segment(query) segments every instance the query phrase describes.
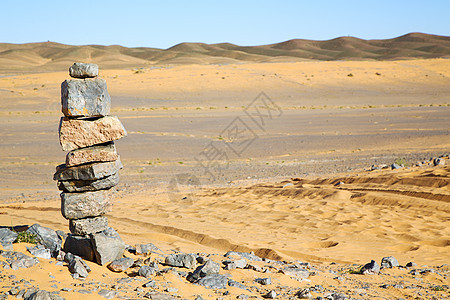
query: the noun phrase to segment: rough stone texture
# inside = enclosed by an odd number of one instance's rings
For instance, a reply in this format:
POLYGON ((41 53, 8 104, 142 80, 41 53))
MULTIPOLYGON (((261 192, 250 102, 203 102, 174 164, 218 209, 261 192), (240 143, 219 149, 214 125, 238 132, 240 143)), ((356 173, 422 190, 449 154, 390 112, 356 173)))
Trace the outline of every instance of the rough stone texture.
POLYGON ((62 240, 53 229, 41 226, 38 224, 33 224, 27 231, 36 235, 36 238, 39 243, 43 245, 51 251, 53 256, 57 252, 61 249, 62 241, 62 240))
POLYGON ((193 273, 189 273, 189 274, 186 279, 191 282, 194 282, 198 280, 202 277, 204 277, 211 274, 218 274, 220 270, 220 265, 209 259, 206 263, 198 267, 197 268, 193 273))
POLYGON ((165 264, 170 266, 177 267, 194 268, 196 264, 196 257, 192 254, 174 254, 167 256, 165 259, 165 264))
POLYGON ((90 63, 85 63, 75 62, 69 69, 69 75, 74 78, 92 78, 98 76, 98 74, 99 70, 98 65, 90 63))
POLYGON ((87 163, 98 162, 106 162, 118 160, 119 156, 116 151, 116 148, 113 141, 108 143, 100 145, 96 145, 84 148, 76 149, 69 152, 66 156, 66 166, 70 167, 87 163))
POLYGON ((138 273, 141 276, 148 278, 152 275, 159 271, 159 268, 157 264, 155 263, 150 264, 152 265, 145 265, 140 267, 138 273))
POLYGON ((381 268, 390 268, 399 266, 399 264, 396 258, 392 256, 388 256, 390 257, 383 257, 381 263, 381 268))
POLYGON ((32 293, 31 295, 24 297, 24 299, 29 300, 61 300, 65 299, 56 294, 53 294, 47 291, 43 290, 39 290, 37 291, 32 293))
POLYGON ((95 261, 95 256, 93 247, 91 241, 90 237, 86 236, 82 236, 74 235, 69 234, 65 240, 64 247, 63 246, 64 251, 81 257, 89 261, 95 261))
POLYGON ((95 191, 97 192, 73 193, 61 193, 61 211, 64 218, 69 219, 80 219, 88 217, 94 217, 103 215, 111 211, 112 204, 109 200, 108 193, 105 191, 95 191))
POLYGON ((268 285, 272 284, 271 278, 256 278, 255 281, 256 282, 262 285, 268 285))
POLYGON ((368 263, 361 268, 361 273, 364 274, 378 274, 380 271, 380 267, 377 262, 373 260, 372 259, 370 263, 368 263))
POLYGON ((59 138, 61 146, 64 151, 68 151, 76 149, 104 143, 119 139, 127 135, 126 131, 119 119, 115 116, 106 116, 99 118, 91 118, 71 119, 66 117, 62 117, 59 127, 59 138))
POLYGON ((150 254, 153 251, 161 251, 160 249, 153 244, 151 243, 147 243, 149 244, 137 244, 135 248, 136 254, 142 254, 146 255, 150 254))
POLYGON ((34 247, 26 247, 26 248, 30 253, 32 255, 35 257, 47 259, 49 259, 51 258, 51 254, 49 249, 46 248, 42 245, 38 245, 34 247))
POLYGON ((67 117, 92 117, 105 116, 109 114, 111 105, 111 99, 107 89, 106 80, 99 78, 95 78, 93 79, 77 79, 65 80, 61 85, 61 102, 63 114, 67 117))
POLYGON ((262 259, 254 254, 253 252, 249 253, 243 252, 229 251, 223 256, 227 257, 234 256, 239 256, 247 259, 251 261, 262 261, 262 259))
POLYGON ((115 173, 111 175, 97 180, 72 180, 58 181, 57 185, 59 190, 70 193, 75 192, 85 192, 103 190, 109 189, 115 186, 119 183, 119 173, 115 173))
POLYGON ((108 269, 109 269, 114 272, 122 272, 126 270, 132 266, 134 262, 135 261, 131 258, 123 257, 124 258, 117 259, 113 261, 108 265, 108 269))
POLYGON ((112 228, 108 228, 101 232, 95 234, 91 234, 91 241, 93 245, 97 263, 101 265, 105 265, 105 264, 120 258, 122 258, 125 251, 125 244, 122 240, 117 232, 112 228))
POLYGON ((226 260, 222 262, 224 264, 224 268, 225 270, 229 270, 238 268, 243 269, 246 267, 247 263, 246 259, 244 258, 237 260, 226 260))
POLYGON ((300 279, 305 279, 309 277, 309 271, 305 269, 299 268, 289 267, 287 267, 283 269, 280 272, 286 275, 294 277, 300 279))
POLYGON ((88 275, 88 271, 85 267, 85 263, 84 265, 80 258, 77 258, 70 261, 68 266, 69 270, 71 273, 75 273, 82 277, 86 278, 88 275))
POLYGON ((102 216, 98 217, 88 218, 74 220, 70 220, 69 223, 69 228, 72 234, 77 235, 82 235, 80 236, 87 235, 97 233, 102 231, 108 228, 108 221, 106 217, 102 216))
POLYGON ((84 180, 91 181, 101 179, 114 174, 123 167, 123 166, 120 160, 117 160, 113 162, 95 163, 67 168, 64 164, 57 166, 53 179, 58 181, 77 180, 84 180))
POLYGON ((7 228, 0 228, 0 244, 6 249, 11 249, 12 248, 12 244, 16 239, 18 235, 17 233, 7 228))
POLYGON ((214 289, 222 289, 226 288, 228 280, 226 276, 218 274, 210 274, 200 279, 197 283, 207 288, 214 289))
POLYGON ((112 290, 109 290, 103 289, 99 291, 98 294, 99 295, 107 299, 113 299, 117 296, 117 292, 112 290))

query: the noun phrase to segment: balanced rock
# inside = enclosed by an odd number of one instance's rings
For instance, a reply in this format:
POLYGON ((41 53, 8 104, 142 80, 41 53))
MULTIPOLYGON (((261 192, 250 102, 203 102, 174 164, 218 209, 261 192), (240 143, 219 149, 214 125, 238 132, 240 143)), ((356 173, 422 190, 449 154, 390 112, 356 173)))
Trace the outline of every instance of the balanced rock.
POLYGON ((107 218, 103 216, 99 216, 99 217, 88 218, 72 220, 69 221, 69 228, 72 234, 77 235, 87 235, 97 233, 102 231, 108 228, 108 222, 107 218))
POLYGON ((57 166, 53 179, 61 181, 72 180, 96 180, 115 174, 118 170, 122 168, 123 166, 120 160, 117 160, 113 162, 95 163, 72 167, 67 168, 65 164, 57 166))
POLYGON ((125 251, 125 244, 122 240, 117 232, 112 228, 108 227, 108 228, 101 232, 90 235, 92 244, 93 245, 97 263, 101 265, 105 265, 105 264, 120 258, 122 258, 125 251))
POLYGON ((64 192, 83 192, 103 190, 109 189, 115 186, 119 183, 119 177, 118 173, 114 173, 113 175, 102 178, 98 180, 74 180, 58 181, 57 186, 58 184, 58 189, 64 192))
POLYGON ((87 260, 91 261, 95 261, 95 256, 90 237, 88 236, 81 236, 69 234, 65 240, 64 247, 63 246, 64 251, 81 257, 87 260))
POLYGON ((69 75, 74 78, 92 78, 98 76, 99 68, 98 70, 98 65, 94 64, 84 63, 75 62, 69 69, 69 75))
POLYGON ((96 192, 74 193, 61 193, 61 211, 64 218, 69 219, 80 219, 88 217, 94 217, 103 215, 111 211, 112 204, 109 200, 108 193, 105 191, 94 191, 96 192))
POLYGON ((105 116, 109 114, 111 105, 111 99, 108 93, 105 79, 97 78, 91 79, 87 79, 77 79, 65 80, 61 85, 61 101, 63 114, 67 117, 90 117, 105 116))
POLYGON ((66 156, 66 166, 70 167, 83 164, 97 162, 107 162, 114 161, 120 158, 118 154, 117 154, 114 142, 110 142, 105 144, 72 150, 66 156))
POLYGON ((126 131, 119 119, 115 116, 106 116, 99 118, 87 118, 73 119, 66 117, 61 118, 59 129, 59 137, 61 146, 64 151, 68 151, 76 149, 104 143, 119 139, 127 135, 126 131))

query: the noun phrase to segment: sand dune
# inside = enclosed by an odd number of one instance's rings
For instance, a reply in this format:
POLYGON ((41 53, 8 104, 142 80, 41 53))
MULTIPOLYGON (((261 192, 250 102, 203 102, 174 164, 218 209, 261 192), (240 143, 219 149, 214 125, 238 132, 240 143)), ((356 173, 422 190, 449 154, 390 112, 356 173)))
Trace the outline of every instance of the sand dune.
POLYGON ((256 46, 240 46, 227 43, 212 44, 196 43, 181 43, 167 49, 147 48, 143 47, 135 48, 128 48, 116 45, 110 46, 93 45, 73 46, 51 42, 22 44, 0 44, 0 70, 14 71, 37 70, 64 70, 69 62, 80 61, 96 63, 103 69, 130 67, 141 67, 153 65, 170 64, 222 64, 252 62, 290 62, 310 60, 390 60, 426 58, 450 58, 450 37, 418 33, 410 33, 396 38, 383 40, 365 40, 352 37, 341 37, 330 40, 322 41, 295 39, 275 44, 256 46))

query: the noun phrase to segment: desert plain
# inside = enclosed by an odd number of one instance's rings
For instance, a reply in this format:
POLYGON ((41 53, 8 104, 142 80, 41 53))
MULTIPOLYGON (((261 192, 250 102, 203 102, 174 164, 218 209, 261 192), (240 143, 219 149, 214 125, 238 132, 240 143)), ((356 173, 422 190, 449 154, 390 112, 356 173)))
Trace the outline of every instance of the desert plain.
MULTIPOLYGON (((112 114, 119 116, 129 135, 116 143, 124 168, 120 171, 121 183, 114 189, 114 208, 107 218, 128 245, 152 243, 164 251, 175 250, 188 253, 224 253, 230 250, 254 253, 267 259, 293 261, 298 260, 321 266, 337 263, 347 266, 363 265, 371 260, 380 261, 382 257, 395 256, 402 266, 411 261, 419 265, 445 269, 450 260, 450 164, 448 157, 450 146, 450 60, 444 58, 397 60, 243 62, 214 64, 163 64, 116 68, 100 64, 100 76, 106 80, 112 100, 112 114), (446 165, 434 166, 430 159, 443 156, 446 165), (371 167, 384 164, 390 168, 370 171, 371 167), (403 168, 391 170, 392 163, 403 164, 403 168)), ((53 70, 2 70, 0 76, 0 226, 40 225, 68 232, 68 222, 61 216, 59 193, 52 177, 56 166, 64 161, 65 153, 60 149, 57 130, 60 117, 60 83, 69 77, 67 71, 58 67, 53 70)), ((398 270, 392 270, 379 282, 371 277, 374 287, 360 299, 424 299, 432 296, 410 289, 378 288, 383 283, 399 281, 398 270)), ((44 261, 34 272, 2 270, 2 274, 16 274, 17 278, 34 279, 43 289, 52 290, 48 273, 64 273, 59 280, 69 285, 77 282, 65 268, 44 261)), ((343 281, 320 275, 310 277, 308 281, 295 281, 273 274, 280 284, 301 288, 315 285, 332 286, 357 298, 358 289, 345 286, 364 275, 349 274, 343 281)), ((196 295, 214 299, 220 296, 206 289, 183 282, 175 282, 179 296, 191 299, 196 295)), ((432 274, 419 280, 411 276, 403 280, 428 287, 449 285, 448 273, 445 277, 432 274)), ((87 280, 111 281, 122 276, 90 262, 93 269, 87 280)), ((250 280, 247 273, 232 270, 233 279, 250 280)), ((62 297, 76 300, 81 294, 62 292, 62 297)), ((449 297, 448 291, 436 289, 434 297, 449 297)), ((227 297, 235 298, 240 292, 233 289, 227 297)), ((24 250, 23 245, 15 244, 14 248, 24 250)))

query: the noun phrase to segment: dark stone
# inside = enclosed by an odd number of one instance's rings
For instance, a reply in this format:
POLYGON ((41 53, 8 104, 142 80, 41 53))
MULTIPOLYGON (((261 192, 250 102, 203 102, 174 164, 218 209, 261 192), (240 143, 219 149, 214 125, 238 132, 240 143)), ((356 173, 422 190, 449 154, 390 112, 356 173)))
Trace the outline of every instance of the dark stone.
POLYGON ((92 79, 73 79, 65 80, 61 85, 61 102, 63 114, 67 117, 94 117, 105 116, 110 113, 111 103, 111 98, 107 90, 107 85, 105 80, 101 78, 96 78, 92 79))
POLYGON ((26 231, 35 235, 38 242, 39 243, 43 245, 47 248, 52 252, 52 256, 56 254, 61 248, 62 242, 62 240, 58 235, 53 229, 41 226, 38 224, 34 224, 26 231))
POLYGON ((364 274, 378 274, 380 271, 380 266, 376 263, 377 262, 373 260, 372 259, 370 263, 368 263, 361 268, 361 273, 364 274))
POLYGON ((93 245, 97 263, 101 265, 104 265, 109 262, 113 261, 122 257, 125 251, 125 244, 122 240, 119 235, 114 229, 109 227, 105 230, 101 232, 95 234, 91 234, 91 241, 93 245))
POLYGON ((68 252, 81 257, 89 261, 95 261, 95 256, 93 247, 91 241, 90 237, 86 236, 81 236, 69 234, 66 239, 64 245, 64 252, 68 252))
POLYGON ((66 192, 86 192, 93 191, 106 190, 111 188, 115 186, 119 183, 119 176, 118 172, 117 172, 109 176, 96 180, 76 180, 58 181, 57 185, 59 190, 66 192))
POLYGON ((268 294, 263 295, 263 298, 270 299, 275 299, 277 296, 276 292, 273 290, 272 290, 267 293, 268 294))
POLYGON ((120 160, 117 160, 113 162, 94 163, 72 167, 66 167, 65 164, 57 166, 53 179, 60 181, 74 180, 91 181, 98 180, 114 174, 123 167, 123 166, 120 160))
POLYGON ((167 256, 165 259, 165 264, 170 266, 177 267, 183 267, 191 269, 195 267, 196 263, 196 259, 195 255, 191 254, 174 254, 167 256))

